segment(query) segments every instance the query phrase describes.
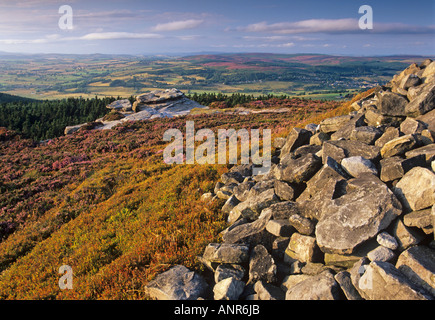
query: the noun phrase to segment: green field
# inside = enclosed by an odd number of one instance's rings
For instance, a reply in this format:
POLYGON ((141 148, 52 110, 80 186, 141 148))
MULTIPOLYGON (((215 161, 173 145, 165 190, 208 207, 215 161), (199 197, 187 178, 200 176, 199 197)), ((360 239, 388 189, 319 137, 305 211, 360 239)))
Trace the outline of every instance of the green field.
POLYGON ((38 99, 55 99, 71 97, 94 97, 119 96, 126 97, 156 89, 177 88, 188 93, 201 92, 243 93, 256 96, 269 94, 297 96, 320 99, 338 99, 357 89, 372 87, 384 83, 400 70, 413 62, 420 63, 425 57, 344 57, 320 55, 234 54, 222 54, 218 55, 201 55, 185 57, 161 57, 94 55, 15 55, 0 56, 0 92, 38 99))

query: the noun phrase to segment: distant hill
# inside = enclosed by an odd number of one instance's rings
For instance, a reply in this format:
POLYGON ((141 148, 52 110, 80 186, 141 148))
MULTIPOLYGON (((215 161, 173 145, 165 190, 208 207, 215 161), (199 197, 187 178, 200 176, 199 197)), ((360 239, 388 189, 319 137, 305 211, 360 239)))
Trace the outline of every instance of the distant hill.
POLYGON ((39 100, 37 100, 18 96, 0 92, 0 104, 3 103, 22 102, 35 102, 39 100))

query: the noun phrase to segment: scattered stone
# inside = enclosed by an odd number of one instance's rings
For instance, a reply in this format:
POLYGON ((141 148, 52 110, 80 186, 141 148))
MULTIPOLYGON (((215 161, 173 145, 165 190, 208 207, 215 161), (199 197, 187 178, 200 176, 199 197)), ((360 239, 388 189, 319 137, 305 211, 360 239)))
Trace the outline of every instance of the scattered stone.
POLYGON ((392 236, 386 232, 382 232, 377 235, 377 242, 382 246, 388 248, 392 250, 396 250, 398 248, 398 244, 396 239, 392 236))
MULTIPOLYGON (((431 82, 433 83, 428 83, 424 85, 422 90, 419 93, 417 97, 416 97, 406 105, 405 112, 406 116, 417 117, 423 115, 428 112, 435 108, 435 82, 431 82)), ((425 72, 428 70, 426 68, 425 72)))
POLYGON ((288 221, 289 225, 293 226, 300 234, 307 235, 312 235, 314 231, 315 227, 315 223, 313 221, 298 214, 294 214, 289 217, 288 221))
POLYGON ((365 299, 376 300, 426 300, 431 298, 422 291, 422 290, 391 264, 387 262, 372 261, 366 269, 364 275, 361 277, 359 289, 365 299))
POLYGON ((151 299, 162 300, 196 300, 201 297, 203 297, 206 293, 208 286, 205 280, 198 274, 181 265, 177 265, 165 272, 160 274, 145 287, 145 292, 151 299))
POLYGON ((330 137, 327 133, 321 132, 317 132, 319 133, 314 134, 310 139, 309 143, 312 145, 317 145, 321 146, 322 145, 324 141, 328 141, 330 138, 330 137))
POLYGON ((415 119, 408 117, 400 124, 400 130, 403 134, 407 135, 412 134, 421 134, 424 129, 427 129, 427 125, 424 123, 415 119))
POLYGON ((288 220, 284 219, 280 219, 278 220, 271 220, 267 223, 266 228, 267 231, 274 235, 278 237, 288 237, 292 234, 294 230, 292 226, 288 220))
POLYGON ((424 246, 414 246, 401 253, 396 264, 396 268, 404 274, 415 283, 420 286, 428 292, 435 298, 435 250, 429 248, 424 246))
POLYGON ((311 276, 307 274, 293 274, 285 277, 282 284, 281 283, 281 288, 285 291, 289 290, 291 288, 301 282, 305 280, 310 278, 311 276))
POLYGON ((394 156, 398 155, 402 155, 406 152, 414 148, 417 144, 417 142, 414 136, 415 135, 405 135, 398 138, 391 140, 384 145, 381 150, 381 154, 382 158, 385 158, 394 156))
POLYGON ((382 135, 382 136, 375 141, 375 146, 382 148, 385 144, 385 143, 389 142, 389 141, 399 137, 400 136, 400 132, 398 128, 392 127, 388 127, 382 135))
POLYGON ((132 106, 131 102, 127 99, 122 99, 124 100, 118 100, 113 102, 106 106, 109 109, 115 110, 117 111, 128 112, 132 111, 132 106))
POLYGON ((304 280, 293 286, 288 290, 287 290, 285 299, 288 300, 338 300, 341 298, 340 293, 340 289, 338 284, 335 280, 331 272, 327 271, 315 276, 312 276, 304 280))
POLYGON ((213 291, 215 300, 237 300, 240 296, 245 288, 245 284, 244 282, 231 277, 220 281, 214 286, 213 291))
POLYGON ((380 231, 384 229, 398 216, 403 212, 400 203, 386 185, 376 177, 372 175, 367 175, 363 177, 349 180, 347 188, 348 192, 340 198, 333 200, 329 206, 325 207, 321 218, 316 227, 316 235, 317 243, 324 252, 344 254, 351 254, 355 247, 367 240, 373 237, 380 231))
POLYGON ((244 278, 246 270, 240 265, 238 264, 220 264, 216 269, 214 275, 215 284, 225 279, 229 278, 233 278, 236 280, 241 280, 244 278))
POLYGON ((378 102, 377 105, 379 113, 386 116, 405 116, 405 108, 408 103, 407 99, 401 95, 391 92, 385 91, 381 91, 377 93, 378 102))
POLYGON ((406 227, 401 219, 397 219, 391 226, 391 233, 397 241, 398 245, 398 249, 402 251, 405 250, 411 246, 419 244, 423 238, 421 234, 420 234, 415 230, 406 227))
POLYGON ((412 158, 404 159, 398 156, 391 157, 384 159, 380 160, 380 169, 381 167, 380 179, 385 182, 390 182, 401 178, 410 170, 415 167, 421 166, 425 166, 426 161, 424 155, 418 155, 412 158))
POLYGON ((349 272, 347 271, 341 271, 334 276, 334 278, 340 286, 348 301, 349 300, 362 300, 362 298, 354 286, 351 280, 351 276, 349 272))
POLYGON ((382 136, 383 132, 379 129, 375 127, 371 126, 360 126, 362 127, 357 127, 351 132, 350 136, 350 140, 356 140, 360 141, 369 145, 374 144, 374 143, 378 138, 382 136))
POLYGON ((376 167, 371 161, 364 158, 360 156, 356 156, 348 158, 344 158, 341 163, 342 166, 351 176, 356 178, 361 176, 365 174, 372 174, 377 176, 378 175, 378 171, 376 167))
POLYGON ((316 243, 316 238, 314 237, 304 235, 297 233, 293 233, 290 239, 289 244, 285 252, 285 260, 287 256, 290 260, 287 261, 296 260, 303 262, 315 262, 319 260, 320 256, 320 252, 318 247, 316 243))
POLYGON ((276 281, 277 267, 273 258, 268 252, 266 248, 262 245, 258 245, 252 250, 249 265, 249 282, 255 282, 261 280, 271 283, 276 281))
POLYGON ((353 117, 349 115, 345 115, 341 116, 338 116, 330 118, 328 118, 322 121, 319 125, 319 131, 325 133, 329 133, 338 131, 341 127, 347 124, 353 117))
POLYGON ((395 256, 394 252, 390 249, 386 247, 382 246, 380 246, 375 249, 369 252, 367 255, 370 261, 380 261, 387 262, 393 259, 395 256))
POLYGON ((249 257, 249 247, 245 245, 224 243, 221 244, 217 243, 210 243, 206 248, 203 255, 203 258, 211 262, 231 264, 240 264, 248 261, 249 257))
POLYGON ((283 164, 277 164, 276 177, 277 179, 297 184, 308 181, 318 170, 322 164, 320 158, 312 154, 306 154, 308 155, 295 159, 289 159, 283 164))
POLYGON ((284 300, 285 294, 280 288, 273 285, 269 283, 267 283, 263 281, 257 281, 255 284, 254 289, 258 295, 260 301, 261 300, 284 300))
POLYGON ((292 151, 296 149, 301 146, 309 143, 309 140, 312 134, 310 131, 303 129, 298 128, 294 128, 287 137, 286 139, 286 143, 285 144, 281 150, 281 156, 280 154, 281 159, 286 155, 287 155, 292 151))
POLYGON ((276 195, 283 201, 294 200, 295 196, 295 188, 290 184, 284 181, 276 180, 275 179, 274 186, 274 190, 276 195))
POLYGON ((435 160, 435 144, 431 144, 409 151, 405 153, 406 158, 411 158, 419 155, 423 155, 425 156, 426 164, 430 164, 432 162, 431 161, 435 160))
POLYGON ((432 208, 422 209, 424 210, 415 211, 411 212, 404 215, 403 220, 405 226, 410 227, 416 227, 423 230, 426 234, 433 233, 433 230, 432 212, 432 208))
POLYGON ((420 167, 415 167, 406 173, 399 181, 394 189, 394 193, 402 203, 405 208, 409 211, 415 211, 431 207, 435 202, 435 173, 426 168, 420 167))

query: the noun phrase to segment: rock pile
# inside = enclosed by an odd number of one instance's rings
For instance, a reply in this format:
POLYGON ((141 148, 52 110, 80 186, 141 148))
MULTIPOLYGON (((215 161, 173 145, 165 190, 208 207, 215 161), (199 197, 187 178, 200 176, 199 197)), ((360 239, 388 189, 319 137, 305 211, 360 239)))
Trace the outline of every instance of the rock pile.
POLYGON ((171 285, 169 292, 179 291, 180 295, 170 295, 174 299, 186 298, 185 289, 175 288, 180 281, 189 289, 193 284, 185 279, 198 282, 201 287, 196 287, 189 299, 245 300, 346 299, 350 300, 373 299, 395 299, 418 300, 435 299, 435 243, 434 238, 435 206, 435 63, 428 59, 420 65, 413 64, 398 75, 387 85, 376 89, 373 94, 354 103, 351 114, 327 119, 316 125, 293 129, 285 139, 277 139, 275 143, 278 148, 269 174, 253 177, 251 165, 236 166, 222 176, 212 194, 203 194, 204 202, 216 197, 227 200, 222 209, 227 214, 230 225, 223 233, 223 243, 212 243, 208 245, 200 259, 213 273, 207 285, 194 277, 188 269, 177 266, 178 278, 174 280, 174 269, 160 275, 146 287, 151 297, 160 298, 151 292, 171 285))
MULTIPOLYGON (((119 124, 126 121, 134 121, 147 120, 157 118, 181 116, 189 114, 192 109, 197 108, 204 108, 206 107, 187 98, 184 93, 176 89, 168 89, 164 90, 155 90, 148 93, 141 94, 136 97, 136 101, 132 104, 128 99, 118 100, 113 102, 106 107, 116 113, 119 120, 105 120, 105 118, 97 119, 93 124, 93 129, 110 129, 119 124)), ((65 134, 70 134, 89 124, 81 124, 74 126, 69 126, 65 128, 65 134)))

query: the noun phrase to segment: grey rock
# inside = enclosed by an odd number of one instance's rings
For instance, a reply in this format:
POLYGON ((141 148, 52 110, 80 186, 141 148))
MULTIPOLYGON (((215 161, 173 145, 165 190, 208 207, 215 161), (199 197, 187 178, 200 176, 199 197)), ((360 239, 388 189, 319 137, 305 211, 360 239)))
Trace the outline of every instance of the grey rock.
POLYGON ((294 227, 300 234, 307 235, 311 235, 314 231, 315 227, 315 223, 311 220, 307 218, 303 217, 298 214, 294 214, 289 217, 288 221, 290 225, 294 227))
POLYGON ((388 116, 405 116, 405 108, 408 104, 408 100, 401 95, 394 93, 386 91, 381 91, 377 93, 378 102, 377 105, 380 114, 388 116))
POLYGON ((389 142, 389 141, 399 137, 400 136, 400 132, 398 128, 392 127, 388 127, 382 135, 382 136, 378 138, 375 142, 375 146, 382 148, 385 144, 385 143, 389 142))
POLYGON ((262 280, 268 283, 276 282, 277 271, 277 267, 273 258, 268 252, 264 246, 260 244, 254 247, 251 253, 249 264, 249 282, 253 283, 257 281, 262 280))
POLYGON ((286 155, 290 153, 292 151, 301 146, 309 143, 309 140, 312 134, 310 131, 304 129, 298 128, 293 128, 289 135, 287 136, 285 144, 281 150, 281 154, 280 157, 282 158, 286 155))
POLYGON ((297 233, 293 233, 290 239, 289 244, 285 252, 285 261, 298 260, 302 262, 317 262, 320 258, 321 254, 316 242, 316 237, 308 236, 297 233))
POLYGON ((370 261, 380 261, 387 262, 393 259, 395 256, 394 252, 390 249, 386 247, 382 246, 380 246, 375 249, 369 252, 367 255, 370 261))
POLYGON ((241 265, 237 264, 220 264, 216 269, 214 273, 214 277, 215 283, 217 283, 225 279, 229 278, 233 278, 236 280, 242 280, 244 277, 246 272, 244 268, 241 265))
POLYGON ((371 109, 366 111, 365 116, 366 121, 369 126, 378 126, 385 125, 398 126, 399 124, 403 119, 403 117, 395 116, 389 116, 381 114, 380 111, 376 110, 371 110, 371 109))
POLYGON ((318 275, 313 276, 291 287, 286 293, 285 300, 340 300, 340 288, 338 284, 335 280, 331 272, 326 271, 318 275))
POLYGON ((326 141, 330 140, 330 136, 326 133, 322 132, 319 132, 310 137, 310 142, 309 140, 310 145, 317 145, 321 146, 322 145, 324 141, 326 141))
POLYGON ((377 241, 379 244, 379 245, 383 246, 392 250, 396 250, 398 248, 398 244, 396 239, 391 235, 385 231, 380 233, 377 236, 377 241))
POLYGON ((259 298, 259 300, 284 300, 285 294, 280 288, 264 281, 257 281, 255 284, 254 288, 259 298))
POLYGON ((213 291, 215 300, 238 300, 243 291, 245 287, 245 283, 244 282, 231 277, 220 281, 214 286, 213 291))
POLYGON ((340 163, 342 159, 349 157, 357 156, 361 156, 373 162, 377 162, 380 156, 380 148, 376 146, 372 145, 368 145, 360 141, 341 140, 337 141, 330 141, 324 142, 322 150, 323 163, 325 163, 326 158, 329 156, 335 160, 340 163), (343 150, 343 154, 329 154, 328 147, 332 145, 334 147, 339 148, 343 150))
POLYGON ((413 168, 404 175, 397 184, 394 189, 394 193, 399 199, 408 211, 415 211, 431 207, 435 202, 435 173, 426 168, 418 167, 413 168))
POLYGON ((390 157, 398 155, 402 155, 406 152, 416 147, 417 145, 417 140, 416 140, 414 135, 408 134, 410 135, 405 135, 391 140, 384 145, 381 150, 381 156, 384 158, 390 157))
POLYGON ((350 115, 344 115, 342 116, 338 116, 330 118, 328 118, 324 120, 319 124, 319 128, 320 132, 327 133, 335 132, 339 130, 342 126, 346 125, 353 117, 350 115))
POLYGON ((274 186, 275 194, 283 201, 294 200, 295 196, 295 188, 290 184, 284 181, 276 180, 275 179, 274 186))
POLYGON ((416 117, 423 115, 428 112, 435 108, 435 82, 427 83, 419 93, 417 97, 416 97, 406 105, 405 112, 407 116, 416 117))
POLYGON ((402 213, 402 208, 400 203, 394 195, 383 182, 373 175, 367 175, 363 177, 354 179, 348 181, 347 189, 347 193, 341 197, 333 200, 329 206, 325 207, 320 220, 316 226, 316 239, 319 246, 324 252, 344 254, 350 254, 356 246, 373 237, 380 231, 384 229, 398 216, 402 213))
POLYGON ((131 102, 127 99, 122 99, 124 100, 118 100, 113 102, 106 106, 108 108, 113 110, 127 112, 132 111, 132 106, 131 102))
POLYGON ((372 300, 427 300, 431 297, 406 277, 403 273, 398 270, 391 264, 387 262, 372 261, 365 271, 364 275, 360 278, 360 292, 365 299, 372 300))
POLYGON ((352 282, 350 273, 347 271, 342 271, 337 273, 334 277, 334 278, 340 286, 348 301, 349 300, 362 300, 362 298, 359 293, 354 286, 352 282))
POLYGON ((222 212, 226 214, 229 214, 234 207, 240 203, 240 202, 235 195, 231 195, 225 203, 223 207, 222 208, 222 212))
POLYGON ((435 144, 431 144, 406 152, 405 155, 406 158, 411 158, 419 155, 423 155, 425 156, 426 164, 428 164, 429 165, 431 161, 435 160, 435 144))
POLYGON ((380 179, 385 182, 390 182, 401 178, 410 170, 415 167, 421 166, 425 166, 426 163, 424 155, 419 155, 408 159, 404 159, 398 156, 391 157, 384 159, 380 160, 380 179))
POLYGON ((284 220, 280 219, 281 220, 271 220, 267 223, 266 228, 267 231, 275 236, 280 237, 288 237, 293 233, 294 229, 291 225, 288 220, 284 220))
POLYGON ((394 236, 397 241, 398 245, 398 249, 402 251, 414 245, 418 244, 422 241, 423 237, 421 233, 416 230, 406 227, 401 219, 397 219, 391 226, 391 230, 390 233, 394 236))
POLYGON ((317 171, 321 166, 321 160, 316 156, 312 154, 308 154, 304 156, 294 159, 293 158, 287 159, 283 164, 283 160, 277 167, 276 174, 277 179, 297 184, 308 181, 317 171))
POLYGON ((431 211, 432 211, 432 208, 429 208, 425 209, 411 212, 404 215, 403 220, 405 226, 410 227, 416 227, 423 230, 426 233, 433 233, 433 219, 431 211))
POLYGON ((203 258, 211 262, 233 264, 240 264, 248 261, 249 257, 249 246, 240 244, 218 243, 210 243, 206 248, 203 255, 203 258))
POLYGON ((361 126, 363 127, 358 127, 353 130, 352 131, 350 135, 350 140, 357 140, 370 145, 374 143, 378 138, 382 136, 383 132, 379 129, 375 127, 371 126, 361 126))
POLYGON ((368 174, 378 175, 378 171, 376 167, 371 161, 364 158, 360 156, 356 156, 348 158, 344 158, 341 163, 342 167, 353 177, 360 177, 361 175, 368 174))
POLYGON ((177 265, 165 272, 160 274, 145 287, 145 292, 150 298, 160 300, 196 300, 201 297, 203 297, 206 293, 208 286, 205 280, 198 274, 189 270, 185 266, 177 265))
POLYGON ((402 133, 406 135, 411 134, 421 134, 424 129, 427 129, 427 124, 418 120, 408 117, 400 124, 400 130, 402 133))
POLYGON ((428 292, 435 298, 435 250, 424 246, 414 246, 401 253, 395 266, 400 271, 415 283, 420 286, 428 292))

